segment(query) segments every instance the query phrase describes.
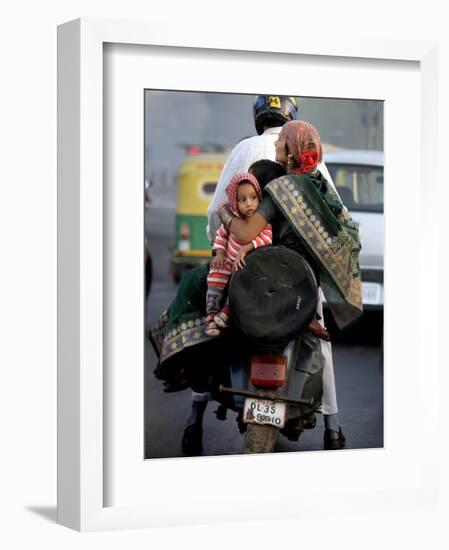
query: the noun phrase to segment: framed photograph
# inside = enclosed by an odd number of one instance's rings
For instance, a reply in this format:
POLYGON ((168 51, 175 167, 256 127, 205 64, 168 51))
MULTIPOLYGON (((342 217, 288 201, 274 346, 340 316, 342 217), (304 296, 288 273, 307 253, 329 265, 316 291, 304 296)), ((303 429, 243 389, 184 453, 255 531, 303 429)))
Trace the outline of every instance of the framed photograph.
MULTIPOLYGON (((194 40, 179 22, 168 31, 155 24, 97 20, 76 20, 58 28, 58 522, 79 531, 327 515, 337 508, 340 514, 360 508, 372 514, 389 509, 415 510, 437 505, 439 456, 436 451, 438 403, 427 403, 410 423, 410 411, 416 411, 423 396, 423 385, 438 385, 438 347, 425 344, 438 338, 438 327, 425 323, 438 300, 439 284, 426 285, 436 264, 438 224, 434 220, 439 184, 435 166, 423 161, 437 146, 437 103, 435 99, 438 64, 435 42, 370 40, 350 43, 284 37, 270 43, 239 37, 222 40, 210 34, 194 40), (366 147, 385 151, 383 197, 385 206, 384 351, 380 435, 374 444, 350 446, 342 452, 321 452, 293 447, 271 454, 240 455, 222 443, 201 456, 184 457, 181 453, 157 450, 170 425, 172 395, 157 403, 146 385, 145 367, 148 360, 147 323, 161 313, 145 297, 145 185, 159 161, 158 183, 167 178, 164 194, 157 196, 158 182, 151 185, 159 229, 171 224, 166 213, 174 209, 171 184, 182 153, 196 155, 198 147, 226 145, 205 121, 201 143, 186 139, 195 135, 173 105, 184 102, 191 114, 193 101, 209 99, 222 110, 224 97, 251 106, 254 95, 274 93, 304 99, 304 110, 299 117, 307 120, 306 105, 313 119, 312 100, 316 101, 316 113, 327 112, 324 105, 351 106, 349 129, 363 123, 357 105, 368 106, 364 115, 373 128, 376 114, 377 128, 366 147), (150 116, 154 105, 166 110, 166 120, 150 116), (409 449, 418 429, 423 444, 409 449), (164 145, 167 134, 172 141, 164 145)), ((329 146, 361 149, 323 130, 329 146)), ((168 261, 157 248, 151 260, 159 268, 168 261)), ((179 446, 182 433, 179 427, 166 437, 179 446)), ((251 126, 228 138, 228 143, 241 139, 251 126)), ((161 297, 162 275, 151 283, 161 297)), ((359 422, 360 431, 372 432, 372 427, 359 422)))
MULTIPOLYGON (((152 333, 145 346, 145 390, 144 401, 145 459, 239 454, 247 451, 258 428, 247 429, 247 421, 269 423, 279 428, 280 435, 266 442, 266 452, 285 452, 323 450, 324 425, 341 424, 344 441, 330 443, 328 430, 326 447, 342 446, 346 449, 383 448, 383 262, 384 240, 383 181, 383 100, 343 99, 180 91, 145 90, 145 297, 146 329, 152 333), (351 330, 339 331, 326 302, 324 317, 333 344, 321 344, 331 349, 332 365, 310 373, 311 353, 318 341, 306 337, 301 355, 293 372, 286 363, 288 376, 277 391, 295 399, 312 387, 313 407, 264 405, 242 393, 216 392, 217 383, 207 384, 212 391, 202 392, 201 371, 204 357, 213 364, 216 377, 222 376, 220 364, 238 362, 220 383, 237 392, 253 391, 249 368, 240 365, 249 350, 260 361, 260 354, 276 354, 277 360, 289 357, 273 337, 273 348, 266 348, 248 338, 239 354, 234 332, 240 321, 226 305, 223 310, 228 327, 207 329, 207 294, 223 295, 220 278, 216 288, 211 274, 211 239, 218 228, 214 215, 220 202, 226 197, 222 188, 238 172, 256 171, 263 198, 268 180, 285 174, 284 166, 273 163, 281 125, 290 119, 305 119, 319 130, 324 162, 318 171, 333 185, 357 225, 361 240, 360 264, 364 314, 351 330), (212 281, 210 290, 203 284, 203 294, 192 302, 198 281, 212 281), (179 380, 181 372, 185 378, 193 377, 193 392, 188 390, 190 384, 179 380), (255 418, 244 417, 244 411, 256 410, 255 418)), ((300 206, 310 203, 308 208, 301 208, 324 240, 330 237, 312 208, 313 197, 302 200, 300 206)), ((253 301, 258 300, 266 273, 251 277, 256 293, 252 299, 246 291, 243 296, 243 309, 245 316, 253 301)), ((275 316, 273 304, 285 302, 284 286, 280 285, 265 304, 254 308, 260 316, 262 306, 275 316)), ((280 247, 287 241, 274 225, 270 244, 280 247)), ((298 318, 298 297, 296 292, 290 302, 294 318, 298 318)), ((235 293, 240 281, 249 276, 240 271, 232 280, 235 293)), ((274 252, 261 241, 260 260, 274 252)), ((276 387, 281 382, 268 380, 262 381, 265 389, 276 387)), ((284 320, 290 317, 283 308, 284 320)), ((268 318, 262 330, 268 330, 268 318)))

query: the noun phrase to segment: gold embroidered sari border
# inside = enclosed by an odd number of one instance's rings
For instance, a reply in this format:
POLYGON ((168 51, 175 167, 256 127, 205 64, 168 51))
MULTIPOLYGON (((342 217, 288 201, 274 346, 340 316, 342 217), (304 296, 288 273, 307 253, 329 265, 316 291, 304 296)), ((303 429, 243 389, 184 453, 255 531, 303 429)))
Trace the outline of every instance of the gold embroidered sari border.
POLYGON ((188 347, 216 338, 216 336, 209 336, 205 334, 205 325, 203 320, 201 320, 201 324, 191 327, 187 326, 183 329, 183 325, 187 325, 187 322, 181 322, 176 328, 172 328, 165 337, 159 336, 163 331, 163 328, 153 335, 157 339, 161 349, 160 358, 161 363, 173 355, 188 347))
POLYGON ((286 185, 282 185, 283 189, 279 189, 280 185, 277 181, 269 188, 279 205, 283 205, 282 211, 300 234, 314 253, 320 260, 328 273, 329 273, 342 294, 346 297, 351 293, 351 282, 342 266, 345 260, 349 264, 349 255, 346 249, 342 248, 335 253, 330 246, 328 239, 332 239, 324 229, 320 231, 319 227, 323 227, 322 223, 317 214, 313 212, 299 191, 295 190, 293 184, 286 185))

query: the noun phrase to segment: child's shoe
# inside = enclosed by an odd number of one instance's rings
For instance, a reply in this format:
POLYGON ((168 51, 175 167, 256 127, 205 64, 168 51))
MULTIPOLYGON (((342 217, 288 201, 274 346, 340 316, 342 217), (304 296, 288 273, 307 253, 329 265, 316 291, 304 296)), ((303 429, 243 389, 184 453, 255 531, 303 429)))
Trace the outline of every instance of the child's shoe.
POLYGON ((230 319, 230 307, 228 306, 224 306, 220 312, 216 314, 214 320, 215 324, 221 328, 225 328, 229 327, 230 319))
POLYGON ((210 314, 206 317, 206 321, 205 334, 208 336, 218 336, 220 333, 218 326, 215 322, 216 315, 214 314, 210 314))

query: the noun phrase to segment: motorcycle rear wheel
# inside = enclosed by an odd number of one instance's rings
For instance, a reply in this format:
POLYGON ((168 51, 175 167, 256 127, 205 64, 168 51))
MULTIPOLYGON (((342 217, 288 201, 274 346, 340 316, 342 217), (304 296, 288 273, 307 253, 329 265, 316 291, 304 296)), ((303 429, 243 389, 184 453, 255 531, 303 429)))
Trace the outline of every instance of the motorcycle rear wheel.
POLYGON ((243 454, 266 453, 273 452, 278 437, 279 429, 270 425, 266 425, 248 424, 244 439, 243 448, 242 450, 243 454))

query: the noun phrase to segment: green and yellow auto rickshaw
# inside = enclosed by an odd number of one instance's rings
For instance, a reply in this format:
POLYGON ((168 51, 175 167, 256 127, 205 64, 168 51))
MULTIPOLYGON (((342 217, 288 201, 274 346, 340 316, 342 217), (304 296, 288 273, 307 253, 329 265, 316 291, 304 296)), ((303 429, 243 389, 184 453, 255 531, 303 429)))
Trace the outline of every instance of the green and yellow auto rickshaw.
POLYGON ((211 244, 207 237, 206 231, 207 223, 207 209, 211 200, 221 172, 227 157, 225 153, 203 153, 190 156, 181 164, 178 176, 178 182, 175 229, 175 234, 171 257, 171 270, 175 281, 179 282, 182 272, 190 268, 209 261, 211 257, 211 244))

